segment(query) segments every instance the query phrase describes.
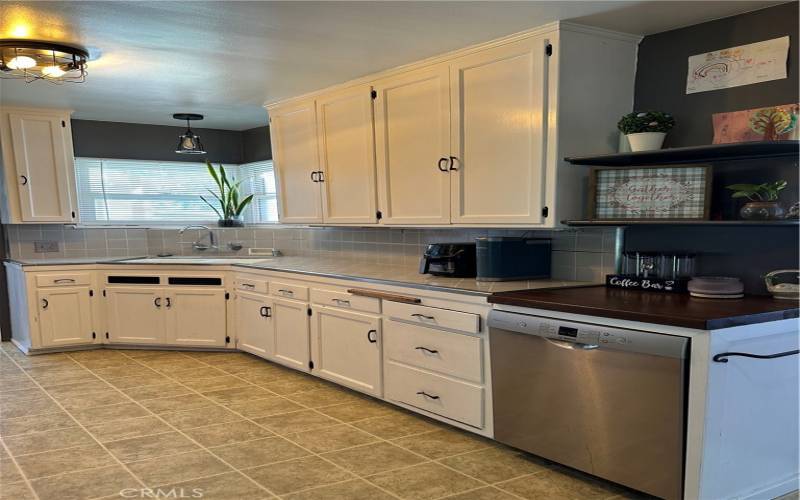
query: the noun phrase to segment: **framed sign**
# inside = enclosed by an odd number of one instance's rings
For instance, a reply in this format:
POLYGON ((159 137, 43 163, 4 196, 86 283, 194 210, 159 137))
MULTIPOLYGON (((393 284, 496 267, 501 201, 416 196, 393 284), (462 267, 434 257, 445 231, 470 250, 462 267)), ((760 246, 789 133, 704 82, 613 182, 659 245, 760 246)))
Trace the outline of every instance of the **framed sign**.
POLYGON ((597 220, 705 220, 709 218, 711 175, 711 167, 707 165, 672 165, 652 167, 593 167, 590 176, 590 219, 597 220))

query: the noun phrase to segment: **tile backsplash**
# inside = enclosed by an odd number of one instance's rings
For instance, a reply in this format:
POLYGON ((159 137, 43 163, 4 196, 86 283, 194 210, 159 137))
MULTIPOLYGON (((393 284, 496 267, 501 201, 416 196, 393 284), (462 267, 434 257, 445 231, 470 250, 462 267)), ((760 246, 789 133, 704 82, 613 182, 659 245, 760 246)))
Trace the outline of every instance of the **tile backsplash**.
POLYGON ((200 238, 207 242, 206 231, 193 229, 180 234, 177 229, 111 228, 100 228, 45 225, 11 225, 7 227, 9 257, 28 260, 59 258, 130 257, 162 254, 185 255, 247 255, 250 248, 276 248, 286 255, 328 257, 415 268, 427 244, 434 242, 470 241, 479 236, 529 236, 553 239, 552 276, 557 279, 572 279, 601 282, 604 275, 614 271, 616 228, 586 228, 551 231, 534 230, 472 229, 422 229, 299 227, 214 228, 218 249, 201 252, 194 249, 191 244, 200 238), (50 246, 55 241, 58 251, 39 253, 35 251, 37 245, 50 246), (240 251, 231 250, 231 244, 235 247, 242 246, 240 251))

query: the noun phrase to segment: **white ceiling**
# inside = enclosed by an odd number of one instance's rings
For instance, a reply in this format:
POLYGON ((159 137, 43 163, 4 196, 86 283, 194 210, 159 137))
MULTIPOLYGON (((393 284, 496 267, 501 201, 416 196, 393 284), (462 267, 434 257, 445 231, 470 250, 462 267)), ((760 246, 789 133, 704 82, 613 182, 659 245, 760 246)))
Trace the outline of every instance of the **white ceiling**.
POLYGON ((170 116, 176 112, 192 112, 207 115, 201 127, 240 130, 267 124, 263 103, 305 93, 384 69, 559 20, 568 20, 634 34, 651 34, 781 3, 777 1, 622 1, 438 2, 146 2, 17 2, 6 0, 0 3, 0 37, 56 40, 86 46, 97 59, 90 63, 87 83, 56 85, 45 82, 26 83, 18 80, 0 80, 0 103, 9 104, 67 107, 75 110, 74 118, 113 121, 179 125, 170 116))

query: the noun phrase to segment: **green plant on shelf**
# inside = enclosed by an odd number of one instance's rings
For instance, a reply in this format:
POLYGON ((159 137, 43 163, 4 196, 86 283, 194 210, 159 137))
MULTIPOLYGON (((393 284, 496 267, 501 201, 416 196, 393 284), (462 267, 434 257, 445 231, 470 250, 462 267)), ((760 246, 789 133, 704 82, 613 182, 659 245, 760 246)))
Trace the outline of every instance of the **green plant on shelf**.
POLYGON ((215 198, 217 204, 210 203, 204 196, 199 196, 208 206, 212 208, 222 221, 232 220, 240 217, 245 209, 252 201, 254 195, 249 195, 240 200, 240 189, 241 181, 237 182, 229 178, 225 171, 224 167, 220 163, 218 171, 209 161, 206 161, 207 168, 216 185, 219 190, 219 194, 209 189, 209 193, 215 198))
POLYGON ((649 111, 645 112, 634 112, 623 116, 618 123, 618 128, 624 135, 648 132, 661 132, 666 133, 674 127, 675 121, 672 115, 657 111, 649 111))
POLYGON ((726 189, 734 191, 731 198, 746 198, 750 201, 777 201, 781 190, 786 189, 787 181, 781 180, 770 183, 754 184, 735 184, 726 186, 726 189))

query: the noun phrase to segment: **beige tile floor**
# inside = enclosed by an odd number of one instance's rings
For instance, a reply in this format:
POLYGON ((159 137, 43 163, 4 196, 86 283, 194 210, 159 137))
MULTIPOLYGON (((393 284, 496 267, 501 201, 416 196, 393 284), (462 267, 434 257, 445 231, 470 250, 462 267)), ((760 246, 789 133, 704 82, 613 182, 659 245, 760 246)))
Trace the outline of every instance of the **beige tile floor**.
POLYGON ((105 349, 27 357, 5 342, 0 357, 0 499, 157 498, 193 498, 233 500, 270 498, 301 499, 456 499, 460 500, 644 498, 636 492, 563 468, 322 381, 242 353, 212 353, 105 349))

